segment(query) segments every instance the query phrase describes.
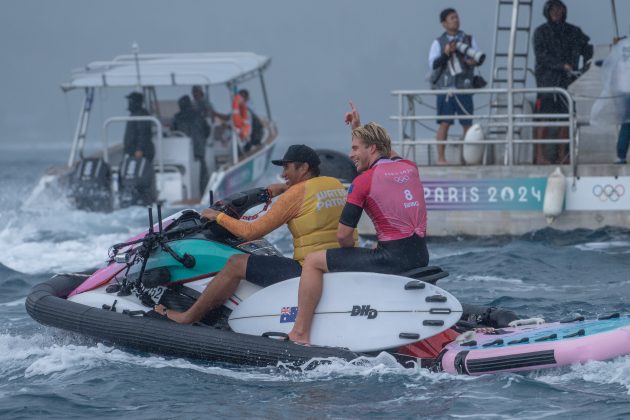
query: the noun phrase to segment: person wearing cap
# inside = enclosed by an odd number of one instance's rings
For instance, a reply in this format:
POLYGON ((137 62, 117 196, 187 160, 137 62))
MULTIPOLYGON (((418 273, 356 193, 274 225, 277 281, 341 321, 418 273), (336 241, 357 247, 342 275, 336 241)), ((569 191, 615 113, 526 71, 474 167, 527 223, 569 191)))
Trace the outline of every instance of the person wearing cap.
POLYGON ((391 139, 383 127, 373 122, 361 126, 358 112, 351 102, 352 111, 346 114, 346 123, 352 125, 352 140, 350 156, 360 173, 353 181, 348 191, 347 200, 339 220, 337 236, 340 246, 310 253, 304 261, 298 293, 298 311, 294 325, 289 335, 290 340, 301 343, 310 343, 310 332, 313 315, 323 292, 323 275, 327 272, 371 272, 387 274, 400 274, 410 270, 428 265, 429 256, 426 244, 427 216, 423 186, 415 163, 399 157, 391 148, 391 139), (354 247, 353 239, 359 219, 364 210, 373 222, 377 235, 377 246, 372 249, 354 247))
MULTIPOLYGON (((267 213, 251 223, 235 219, 225 214, 212 209, 204 209, 202 216, 217 223, 235 235, 248 241, 259 239, 286 223, 293 238, 293 258, 244 254, 232 255, 226 265, 215 277, 192 307, 184 312, 169 310, 162 305, 155 306, 156 312, 162 314, 179 323, 193 323, 198 321, 209 311, 223 304, 234 293, 242 278, 263 287, 291 278, 300 276, 305 256, 314 251, 340 247, 337 237, 337 229, 342 210, 346 202, 347 191, 336 178, 319 175, 320 159, 314 150, 304 145, 291 145, 281 160, 271 161, 275 165, 283 167, 282 175, 287 184, 273 184, 268 187, 269 196, 280 196, 267 213)), ((355 234, 351 242, 356 243, 357 236, 355 234)))
MULTIPOLYGON (((124 136, 124 153, 133 157, 138 158, 145 157, 149 162, 153 161, 155 151, 152 139, 151 123, 148 121, 128 121, 126 125, 124 136)), ((128 103, 128 108, 131 117, 146 116, 151 114, 143 107, 144 96, 138 92, 133 92, 126 96, 128 103)))

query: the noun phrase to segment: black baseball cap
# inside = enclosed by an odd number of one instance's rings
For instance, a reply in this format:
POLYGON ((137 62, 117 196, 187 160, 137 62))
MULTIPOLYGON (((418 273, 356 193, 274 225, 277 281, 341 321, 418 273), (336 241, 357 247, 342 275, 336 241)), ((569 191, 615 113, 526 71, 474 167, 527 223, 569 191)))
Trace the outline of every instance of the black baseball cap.
POLYGON ((320 164, 320 160, 316 152, 311 148, 305 145, 291 145, 288 149, 284 156, 281 160, 273 160, 272 164, 279 166, 292 162, 304 163, 308 163, 310 168, 317 168, 320 164))
POLYGON ((127 99, 134 102, 142 102, 144 98, 144 96, 142 93, 134 91, 127 95, 126 96, 127 99))

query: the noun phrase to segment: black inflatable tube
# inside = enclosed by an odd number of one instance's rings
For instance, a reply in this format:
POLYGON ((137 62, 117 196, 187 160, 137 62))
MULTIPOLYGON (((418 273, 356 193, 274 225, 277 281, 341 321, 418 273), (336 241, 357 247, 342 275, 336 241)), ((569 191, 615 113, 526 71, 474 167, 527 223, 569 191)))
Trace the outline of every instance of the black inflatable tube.
POLYGON ((314 358, 324 358, 335 357, 350 361, 360 356, 346 349, 314 346, 304 346, 287 341, 241 334, 209 327, 182 325, 156 318, 125 315, 121 313, 94 308, 66 300, 67 295, 86 279, 82 276, 70 275, 59 275, 34 287, 28 296, 25 304, 28 314, 39 323, 78 333, 101 340, 147 352, 171 356, 258 366, 275 366, 280 362, 298 366, 314 358))

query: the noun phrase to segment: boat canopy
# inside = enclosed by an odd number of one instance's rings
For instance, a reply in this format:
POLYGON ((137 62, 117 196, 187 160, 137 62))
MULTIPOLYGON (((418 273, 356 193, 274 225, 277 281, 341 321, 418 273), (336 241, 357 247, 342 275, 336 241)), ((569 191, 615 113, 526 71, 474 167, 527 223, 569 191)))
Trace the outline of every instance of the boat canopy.
POLYGON ((208 85, 216 85, 241 82, 258 75, 258 70, 263 70, 270 64, 270 58, 248 52, 225 52, 221 53, 185 53, 163 54, 130 54, 118 56, 111 61, 98 61, 90 63, 84 68, 73 70, 70 82, 62 84, 62 90, 67 91, 77 88, 104 87, 173 86, 208 85))

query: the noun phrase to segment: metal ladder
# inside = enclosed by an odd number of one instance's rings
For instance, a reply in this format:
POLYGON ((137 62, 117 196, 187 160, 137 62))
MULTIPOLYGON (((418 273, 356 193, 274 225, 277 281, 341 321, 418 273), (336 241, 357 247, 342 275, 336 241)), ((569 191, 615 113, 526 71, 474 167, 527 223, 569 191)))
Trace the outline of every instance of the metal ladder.
MULTIPOLYGON (((496 19, 496 29, 493 46, 491 88, 506 88, 508 83, 508 62, 512 13, 515 7, 517 11, 516 40, 514 45, 513 64, 513 88, 526 88, 528 69, 528 59, 530 51, 531 39, 530 35, 531 31, 533 0, 498 0, 496 19)), ((490 115, 507 114, 507 94, 493 94, 490 100, 490 115)), ((488 127, 487 134, 491 137, 497 138, 504 137, 507 131, 506 127, 488 127)), ((514 113, 519 114, 523 113, 526 101, 525 96, 515 96, 514 105, 514 113)), ((521 136, 521 129, 515 127, 514 132, 515 139, 521 136)))

